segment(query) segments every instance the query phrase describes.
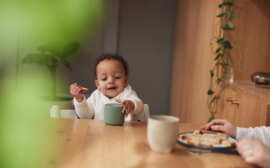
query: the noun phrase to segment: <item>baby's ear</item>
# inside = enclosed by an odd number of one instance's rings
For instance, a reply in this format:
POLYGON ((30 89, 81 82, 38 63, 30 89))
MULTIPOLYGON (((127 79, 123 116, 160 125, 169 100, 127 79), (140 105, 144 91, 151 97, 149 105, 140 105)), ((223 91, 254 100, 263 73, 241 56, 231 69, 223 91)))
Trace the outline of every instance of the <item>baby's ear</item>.
POLYGON ((130 76, 126 76, 125 79, 125 87, 128 85, 129 77, 130 76))
POLYGON ((95 80, 95 85, 96 85, 98 89, 100 89, 99 87, 99 83, 98 80, 95 80))

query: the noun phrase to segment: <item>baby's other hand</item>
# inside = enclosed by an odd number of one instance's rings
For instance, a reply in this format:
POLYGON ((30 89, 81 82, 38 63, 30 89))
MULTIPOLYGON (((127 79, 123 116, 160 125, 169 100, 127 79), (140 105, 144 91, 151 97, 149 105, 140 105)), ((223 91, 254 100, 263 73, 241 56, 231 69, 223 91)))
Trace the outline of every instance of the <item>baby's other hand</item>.
POLYGON ((79 102, 81 102, 83 100, 83 96, 81 92, 83 90, 81 86, 80 86, 76 83, 75 83, 71 85, 70 88, 70 94, 75 97, 75 99, 79 102))
POLYGON ((126 111, 125 117, 127 117, 129 113, 131 115, 131 119, 133 119, 133 111, 135 107, 135 103, 134 105, 133 101, 129 100, 122 100, 115 98, 116 101, 120 103, 122 104, 120 105, 124 105, 124 109, 123 107, 122 113, 124 113, 126 111))

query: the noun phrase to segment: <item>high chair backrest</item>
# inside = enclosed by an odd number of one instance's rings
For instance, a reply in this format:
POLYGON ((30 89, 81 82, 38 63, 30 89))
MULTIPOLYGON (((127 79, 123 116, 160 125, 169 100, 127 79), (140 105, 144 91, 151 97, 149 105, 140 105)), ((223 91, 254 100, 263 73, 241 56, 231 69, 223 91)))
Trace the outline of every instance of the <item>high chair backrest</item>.
POLYGON ((55 105, 51 107, 50 110, 50 118, 77 118, 77 115, 75 110, 59 110, 59 106, 57 105, 55 105))
POLYGON ((144 111, 141 113, 137 115, 137 120, 140 121, 146 121, 147 123, 149 116, 150 118, 150 114, 149 105, 148 104, 144 104, 144 111))

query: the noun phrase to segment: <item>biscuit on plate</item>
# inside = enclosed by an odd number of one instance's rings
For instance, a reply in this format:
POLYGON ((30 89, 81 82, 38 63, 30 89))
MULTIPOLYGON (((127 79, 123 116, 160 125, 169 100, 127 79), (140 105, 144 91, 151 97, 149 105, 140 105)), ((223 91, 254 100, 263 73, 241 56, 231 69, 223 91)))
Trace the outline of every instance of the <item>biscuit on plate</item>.
POLYGON ((222 145, 224 145, 230 147, 235 146, 235 142, 227 140, 222 140, 222 145))
POLYGON ((221 144, 222 140, 221 138, 217 137, 215 138, 210 138, 209 141, 210 142, 214 144, 221 144))
POLYGON ((185 140, 189 137, 191 136, 189 135, 182 134, 184 135, 180 135, 180 138, 183 140, 185 140))
POLYGON ((222 138, 220 139, 226 140, 227 139, 227 135, 221 133, 217 133, 216 136, 217 137, 222 138))
POLYGON ((195 130, 192 135, 201 134, 202 135, 203 134, 201 130, 195 130))
POLYGON ((200 141, 199 140, 191 139, 187 139, 187 143, 191 145, 197 145, 197 147, 200 143, 200 141))
POLYGON ((194 140, 201 141, 202 140, 201 137, 195 136, 189 136, 189 138, 188 136, 186 140, 194 140))

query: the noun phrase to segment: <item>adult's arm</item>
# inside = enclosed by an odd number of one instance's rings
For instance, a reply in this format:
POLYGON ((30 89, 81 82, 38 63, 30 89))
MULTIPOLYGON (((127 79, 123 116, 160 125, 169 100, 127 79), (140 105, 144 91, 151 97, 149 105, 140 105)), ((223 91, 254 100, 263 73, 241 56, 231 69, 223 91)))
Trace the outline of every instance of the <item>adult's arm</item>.
POLYGON ((270 147, 270 127, 262 126, 261 127, 257 127, 253 128, 252 127, 248 128, 243 128, 237 127, 236 134, 236 139, 247 138, 253 138, 260 139, 266 146, 270 147))

